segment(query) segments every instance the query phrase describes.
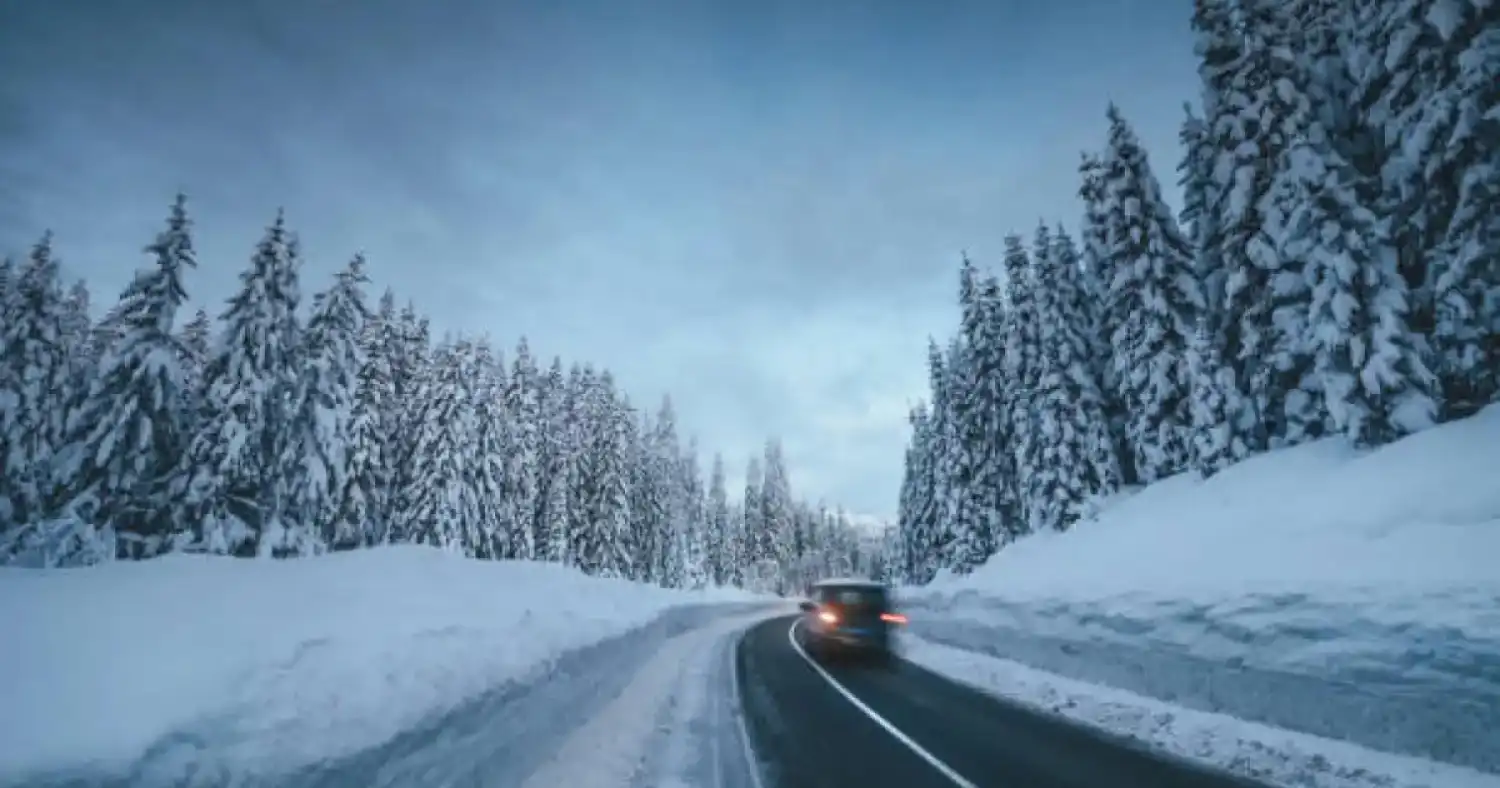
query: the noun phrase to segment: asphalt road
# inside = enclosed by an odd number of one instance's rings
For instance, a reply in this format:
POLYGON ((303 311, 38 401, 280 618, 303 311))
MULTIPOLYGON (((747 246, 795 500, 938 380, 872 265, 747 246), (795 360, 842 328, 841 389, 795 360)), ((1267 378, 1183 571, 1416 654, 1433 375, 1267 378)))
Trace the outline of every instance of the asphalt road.
POLYGON ((1259 784, 1215 772, 1117 740, 1103 733, 967 688, 903 660, 886 669, 850 664, 826 665, 826 677, 792 644, 793 616, 770 619, 749 629, 736 652, 746 728, 769 788, 1149 788, 1265 788, 1259 784))

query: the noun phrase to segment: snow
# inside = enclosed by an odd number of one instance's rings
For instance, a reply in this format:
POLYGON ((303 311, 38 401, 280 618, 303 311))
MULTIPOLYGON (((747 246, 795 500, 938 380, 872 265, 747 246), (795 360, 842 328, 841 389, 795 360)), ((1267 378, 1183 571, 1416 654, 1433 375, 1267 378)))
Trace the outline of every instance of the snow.
POLYGON ((211 738, 227 763, 250 771, 289 769, 354 753, 383 741, 490 688, 541 677, 559 655, 641 627, 667 610, 693 604, 755 601, 759 598, 731 588, 689 592, 592 577, 549 563, 475 561, 426 547, 398 546, 279 562, 183 555, 78 569, 0 569, 0 764, 0 783, 29 774, 80 769, 111 772, 127 769, 154 746, 184 733, 211 738))
POLYGON ((1010 661, 933 643, 919 638, 907 638, 902 656, 927 668, 987 692, 1016 701, 1047 714, 1060 715, 1181 757, 1213 764, 1275 784, 1332 788, 1500 788, 1500 776, 1415 758, 1379 752, 1345 742, 1278 729, 1225 715, 1191 710, 1126 691, 1070 679, 1010 661))
POLYGON ((1068 532, 1036 535, 1010 545, 968 576, 942 575, 928 586, 903 590, 919 634, 1070 675, 1261 722, 1500 773, 1500 589, 1495 557, 1500 554, 1500 405, 1475 416, 1434 428, 1373 451, 1359 453, 1337 438, 1258 455, 1205 480, 1186 473, 1105 502, 1096 520, 1079 523, 1068 532))

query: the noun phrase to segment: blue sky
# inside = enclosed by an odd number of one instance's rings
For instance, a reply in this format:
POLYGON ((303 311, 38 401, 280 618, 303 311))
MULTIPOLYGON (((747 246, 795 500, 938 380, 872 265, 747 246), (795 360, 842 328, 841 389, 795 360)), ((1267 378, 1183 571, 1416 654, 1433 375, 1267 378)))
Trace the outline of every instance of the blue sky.
POLYGON ((610 367, 633 398, 652 407, 670 392, 685 430, 725 456, 734 477, 769 434, 783 438, 796 493, 876 516, 894 515, 909 404, 924 395, 926 336, 951 333, 959 251, 992 265, 1007 231, 1030 232, 1040 218, 1075 225, 1077 154, 1103 142, 1105 104, 1113 99, 1137 127, 1163 180, 1173 181, 1182 101, 1197 96, 1186 3, 1175 0, 713 2, 706 0, 412 1, 0 0, 0 249, 19 251, 50 226, 69 274, 86 277, 100 302, 119 292, 178 188, 187 191, 198 227, 200 266, 187 285, 195 301, 218 310, 268 219, 283 205, 308 254, 304 290, 319 290, 356 250, 367 253, 376 294, 387 285, 431 315, 438 331, 487 332, 509 346, 524 333, 538 352, 610 367))

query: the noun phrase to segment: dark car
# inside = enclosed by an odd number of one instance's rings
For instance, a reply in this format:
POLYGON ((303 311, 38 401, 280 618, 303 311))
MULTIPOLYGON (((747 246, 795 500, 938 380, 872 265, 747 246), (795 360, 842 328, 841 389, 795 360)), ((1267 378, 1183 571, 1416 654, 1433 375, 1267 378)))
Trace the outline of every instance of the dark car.
POLYGON ((830 579, 814 584, 809 590, 809 599, 802 602, 804 641, 811 657, 823 661, 841 655, 864 657, 877 664, 886 665, 892 661, 893 629, 906 622, 905 617, 894 611, 890 592, 884 584, 868 580, 846 579, 830 579))

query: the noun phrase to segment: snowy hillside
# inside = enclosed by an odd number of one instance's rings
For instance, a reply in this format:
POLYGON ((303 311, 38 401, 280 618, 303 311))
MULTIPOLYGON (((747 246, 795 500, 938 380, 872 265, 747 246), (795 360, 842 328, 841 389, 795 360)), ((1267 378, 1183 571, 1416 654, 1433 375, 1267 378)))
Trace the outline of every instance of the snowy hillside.
POLYGON ((914 630, 936 640, 1193 707, 1399 752, 1500 772, 1500 603, 1500 482, 1500 405, 1472 417, 1435 428, 1372 451, 1358 452, 1336 439, 1258 455, 1205 481, 1188 472, 1111 501, 1097 518, 1065 532, 1043 532, 1008 546, 967 577, 941 576, 928 586, 907 590, 907 603, 925 612, 914 617, 914 630))
POLYGON ((755 602, 757 597, 731 590, 688 592, 593 577, 554 565, 523 562, 479 562, 425 547, 398 546, 291 561, 246 561, 223 557, 181 556, 68 570, 0 569, 0 764, 0 785, 39 771, 127 769, 151 749, 158 758, 175 741, 211 751, 230 769, 290 768, 364 749, 488 689, 544 674, 559 655, 638 628, 666 612, 699 603, 755 602))

